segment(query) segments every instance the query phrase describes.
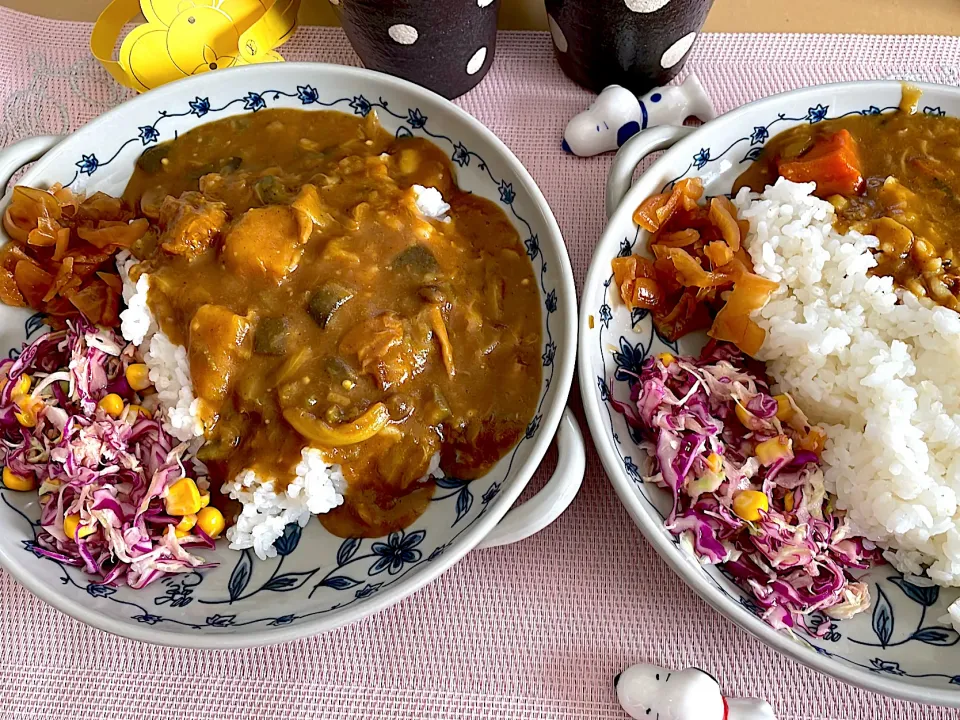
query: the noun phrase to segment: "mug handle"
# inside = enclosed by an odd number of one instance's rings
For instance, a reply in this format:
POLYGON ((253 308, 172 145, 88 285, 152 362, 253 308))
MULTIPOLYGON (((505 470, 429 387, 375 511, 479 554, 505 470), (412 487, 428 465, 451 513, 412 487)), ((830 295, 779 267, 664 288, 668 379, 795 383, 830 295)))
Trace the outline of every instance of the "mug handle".
POLYGON ((521 505, 513 507, 476 547, 489 548, 515 543, 540 531, 555 521, 571 504, 581 487, 585 470, 585 446, 583 436, 570 407, 564 409, 560 424, 555 438, 558 450, 557 466, 550 479, 538 493, 521 505))
POLYGON ((62 140, 63 136, 48 135, 31 137, 18 142, 6 148, 0 150, 0 198, 4 195, 10 180, 17 171, 25 165, 38 159, 55 146, 62 140))
POLYGON ((606 189, 606 212, 608 219, 613 215, 631 188, 633 175, 640 162, 653 152, 666 149, 696 130, 696 127, 678 126, 660 126, 642 131, 626 141, 616 154, 608 175, 606 189))

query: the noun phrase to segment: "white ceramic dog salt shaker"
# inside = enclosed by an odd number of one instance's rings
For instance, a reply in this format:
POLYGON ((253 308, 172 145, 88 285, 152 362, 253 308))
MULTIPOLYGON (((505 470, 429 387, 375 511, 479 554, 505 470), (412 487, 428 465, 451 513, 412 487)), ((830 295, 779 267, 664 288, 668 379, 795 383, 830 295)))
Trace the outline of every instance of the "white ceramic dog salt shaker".
POLYGON ((646 664, 638 664, 627 669, 615 679, 616 692, 621 706, 631 717, 640 720, 776 720, 770 705, 762 700, 742 698, 725 698, 722 694, 718 683, 710 674, 696 668, 675 671, 646 664))
POLYGON ((616 150, 632 136, 644 129, 658 125, 673 124, 678 125, 691 115, 705 122, 716 117, 712 102, 695 74, 691 73, 681 85, 658 88, 639 98, 622 86, 612 85, 604 89, 590 107, 570 120, 565 130, 562 145, 565 151, 580 156, 590 156, 616 150))

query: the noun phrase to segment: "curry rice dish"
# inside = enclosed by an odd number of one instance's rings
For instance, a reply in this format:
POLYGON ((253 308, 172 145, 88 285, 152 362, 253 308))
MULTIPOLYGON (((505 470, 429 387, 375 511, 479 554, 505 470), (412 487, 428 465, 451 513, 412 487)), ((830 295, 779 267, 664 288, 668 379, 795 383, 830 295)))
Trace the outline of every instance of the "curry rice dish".
MULTIPOLYGON (((392 137, 372 113, 365 118, 329 111, 266 110, 211 123, 143 152, 120 202, 99 193, 85 200, 55 186, 49 193, 20 188, 5 221, 23 239, 3 257, 3 300, 44 310, 50 323, 62 328, 72 317, 117 326, 134 346, 119 356, 141 355, 150 377, 129 404, 160 410, 166 432, 189 445, 205 478, 189 491, 223 513, 232 549, 251 548, 262 558, 275 554, 273 544, 291 521, 304 526, 314 513, 331 533, 341 537, 377 537, 409 526, 430 505, 436 476, 472 480, 485 474, 516 445, 532 418, 541 387, 541 302, 532 267, 514 226, 494 203, 458 188, 448 156, 426 139, 392 137), (124 309, 117 314, 121 284, 124 309)), ((127 418, 127 396, 120 395, 116 412, 127 418)))

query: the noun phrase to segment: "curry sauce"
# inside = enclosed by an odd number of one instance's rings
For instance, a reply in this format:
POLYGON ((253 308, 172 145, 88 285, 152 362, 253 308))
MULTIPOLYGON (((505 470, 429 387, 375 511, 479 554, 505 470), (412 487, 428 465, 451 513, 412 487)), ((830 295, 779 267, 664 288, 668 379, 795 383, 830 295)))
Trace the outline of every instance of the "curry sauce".
POLYGON ((759 192, 775 182, 784 169, 790 163, 810 157, 814 149, 845 132, 850 134, 862 178, 860 186, 853 192, 822 191, 820 182, 816 194, 830 201, 838 211, 836 224, 842 233, 850 229, 878 236, 881 244, 876 253, 878 274, 892 276, 900 286, 954 310, 960 309, 960 183, 960 119, 910 111, 917 99, 905 93, 904 109, 882 114, 856 115, 794 127, 771 138, 758 159, 737 179, 734 192, 745 186, 759 192))
POLYGON ((494 203, 458 189, 447 154, 425 139, 394 137, 381 128, 373 114, 363 118, 330 111, 267 110, 211 123, 143 153, 124 197, 151 220, 151 230, 136 244, 137 273, 150 273, 149 306, 172 342, 186 346, 207 441, 199 453, 216 481, 226 481, 248 467, 284 487, 307 444, 320 447, 329 463, 340 463, 347 483, 344 505, 321 517, 324 526, 339 536, 377 536, 408 525, 426 509, 435 488, 426 476, 437 453, 445 475, 469 480, 483 475, 518 442, 534 413, 541 382, 541 322, 539 293, 531 265, 513 225, 494 203), (449 208, 444 219, 423 210, 414 186, 438 189, 449 208))

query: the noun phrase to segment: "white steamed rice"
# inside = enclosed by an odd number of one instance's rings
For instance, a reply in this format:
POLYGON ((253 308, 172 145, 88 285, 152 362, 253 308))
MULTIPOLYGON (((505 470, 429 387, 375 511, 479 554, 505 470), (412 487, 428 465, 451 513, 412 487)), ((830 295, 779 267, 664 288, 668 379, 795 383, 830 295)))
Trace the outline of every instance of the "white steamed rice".
POLYGON ((743 189, 735 202, 751 229, 744 243, 759 274, 781 284, 767 305, 753 317, 768 333, 759 355, 781 391, 789 392, 812 419, 826 424, 828 439, 824 453, 826 485, 836 494, 838 507, 845 509, 856 531, 886 548, 885 557, 901 571, 912 574, 926 573, 938 584, 960 586, 960 520, 957 515, 960 486, 960 316, 944 307, 923 305, 912 293, 895 290, 891 278, 871 276, 867 272, 876 264, 870 251, 879 240, 852 231, 843 236, 833 228, 834 208, 810 194, 816 186, 780 180, 760 196, 743 189))

